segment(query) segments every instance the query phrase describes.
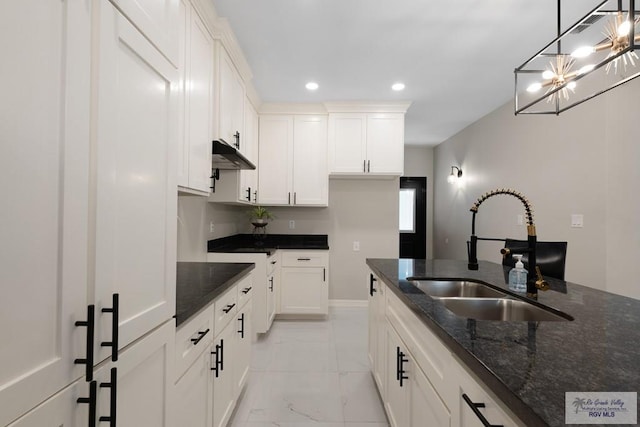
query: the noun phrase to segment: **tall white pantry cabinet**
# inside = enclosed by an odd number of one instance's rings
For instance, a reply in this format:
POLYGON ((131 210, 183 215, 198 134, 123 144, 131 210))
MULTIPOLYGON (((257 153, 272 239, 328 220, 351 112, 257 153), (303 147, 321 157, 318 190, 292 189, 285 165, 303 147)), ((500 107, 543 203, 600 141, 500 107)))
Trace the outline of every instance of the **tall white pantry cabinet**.
POLYGON ((0 188, 3 194, 0 265, 0 281, 4 297, 0 301, 0 425, 27 427, 47 425, 84 426, 94 410, 97 420, 108 421, 117 406, 118 426, 164 426, 169 418, 174 339, 176 232, 176 109, 178 0, 114 1, 117 7, 107 0, 62 0, 50 2, 27 0, 3 3, 0 18, 0 38, 5 66, 0 67, 0 76, 5 83, 0 104, 0 188))

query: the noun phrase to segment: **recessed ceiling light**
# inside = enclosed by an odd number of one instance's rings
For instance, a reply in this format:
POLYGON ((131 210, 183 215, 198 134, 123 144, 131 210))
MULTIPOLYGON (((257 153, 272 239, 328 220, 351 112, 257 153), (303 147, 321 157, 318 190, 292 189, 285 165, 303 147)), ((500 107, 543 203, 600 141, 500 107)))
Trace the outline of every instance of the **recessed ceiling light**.
POLYGON ((392 85, 392 90, 397 91, 401 91, 405 89, 405 85, 402 83, 396 83, 392 85))
POLYGON ((305 85, 306 89, 313 91, 318 89, 319 85, 315 82, 309 82, 305 85))

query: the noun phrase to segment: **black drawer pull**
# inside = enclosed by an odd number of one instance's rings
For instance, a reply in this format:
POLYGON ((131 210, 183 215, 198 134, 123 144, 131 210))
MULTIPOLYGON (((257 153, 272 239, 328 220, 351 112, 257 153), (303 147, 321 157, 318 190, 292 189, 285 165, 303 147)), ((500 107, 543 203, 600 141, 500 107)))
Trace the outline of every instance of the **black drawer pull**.
POLYGON ((271 276, 269 279, 270 284, 269 288, 271 292, 273 292, 274 280, 273 276, 272 278, 271 276))
POLYGON ((196 338, 191 338, 191 343, 192 341, 193 345, 197 345, 204 337, 205 336, 209 333, 210 329, 209 328, 204 331, 200 331, 198 332, 199 336, 196 338))
POLYGON ((215 355, 215 360, 213 363, 213 367, 212 365, 211 370, 215 372, 216 379, 219 375, 219 363, 220 365, 219 357, 221 350, 221 346, 217 344, 215 346, 215 351, 211 351, 211 355, 215 355))
POLYGON ((404 375, 406 372, 403 367, 404 363, 409 361, 404 357, 405 355, 400 349, 400 347, 397 347, 397 379, 399 382, 400 387, 403 387, 403 380, 405 380, 409 378, 409 377, 404 375))
POLYGON ((227 305, 224 309, 223 308, 224 313, 229 313, 233 307, 235 307, 236 304, 235 303, 227 305))
POLYGON ((111 361, 118 361, 118 339, 119 317, 119 294, 114 293, 112 297, 112 308, 102 308, 101 312, 106 313, 112 313, 112 341, 105 341, 101 342, 101 347, 111 347, 111 361))
POLYGON ((251 291, 252 287, 246 287, 248 288, 244 288, 242 291, 242 293, 246 295, 247 294, 251 291))
POLYGON ((113 367, 110 371, 110 383, 100 383, 101 388, 110 388, 110 407, 109 416, 103 416, 99 417, 99 422, 109 422, 109 427, 116 427, 116 413, 117 391, 117 368, 113 367))
POLYGON ((312 259, 310 258, 297 258, 298 261, 309 261, 312 259))
POLYGON ((97 381, 91 381, 89 385, 89 397, 81 397, 76 400, 76 403, 89 404, 88 419, 88 427, 95 427, 96 425, 97 388, 97 381))
POLYGON ((240 330, 237 331, 240 335, 241 338, 244 339, 245 321, 245 315, 244 311, 238 319, 240 322, 240 330))
MULTIPOLYGON (((87 327, 86 340, 86 358, 78 358, 74 360, 74 364, 85 364, 85 381, 93 381, 94 346, 94 337, 95 315, 95 305, 88 305, 87 310, 87 321, 76 321, 74 326, 82 326, 87 327)), ((89 403, 87 402, 79 402, 82 403, 89 403)))
POLYGON ((373 296, 373 293, 378 291, 374 288, 374 282, 378 281, 377 280, 371 272, 370 277, 370 288, 369 290, 370 296, 373 296))
POLYGON ((463 393, 462 396, 465 401, 482 423, 484 427, 503 427, 503 425, 496 425, 490 424, 488 420, 484 416, 477 408, 484 408, 487 406, 483 403, 475 403, 469 398, 467 394, 463 393))
POLYGON ((277 261, 275 260, 270 262, 272 263, 271 264, 273 265, 277 263, 277 261))

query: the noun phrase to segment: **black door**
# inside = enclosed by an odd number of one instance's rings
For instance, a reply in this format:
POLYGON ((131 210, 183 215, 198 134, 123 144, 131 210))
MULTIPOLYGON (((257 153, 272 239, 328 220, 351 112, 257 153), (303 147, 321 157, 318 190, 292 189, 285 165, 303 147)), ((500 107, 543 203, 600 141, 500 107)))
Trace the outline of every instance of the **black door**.
POLYGON ((399 253, 401 258, 426 259, 426 177, 400 177, 400 238, 399 240, 400 244, 399 253))

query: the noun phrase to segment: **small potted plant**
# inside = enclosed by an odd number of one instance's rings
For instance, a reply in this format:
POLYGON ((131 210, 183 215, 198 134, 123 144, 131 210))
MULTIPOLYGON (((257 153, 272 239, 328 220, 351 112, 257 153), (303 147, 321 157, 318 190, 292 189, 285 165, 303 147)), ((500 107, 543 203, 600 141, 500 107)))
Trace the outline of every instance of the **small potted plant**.
POLYGON ((270 212, 264 207, 260 206, 256 206, 249 211, 250 219, 252 224, 256 227, 265 227, 268 223, 269 220, 274 218, 274 215, 270 212))

